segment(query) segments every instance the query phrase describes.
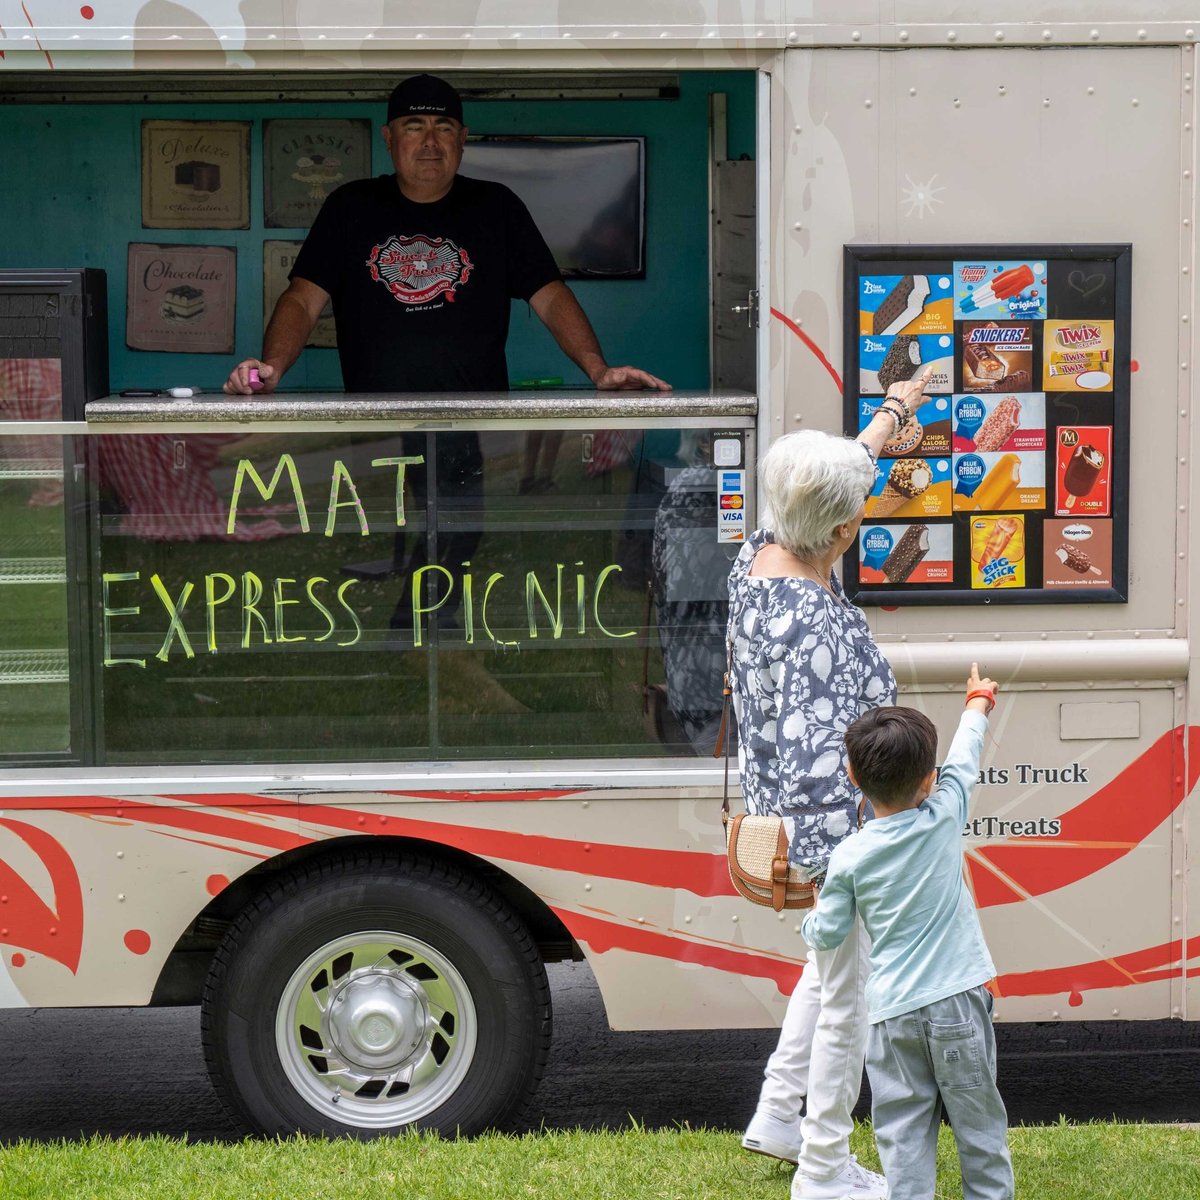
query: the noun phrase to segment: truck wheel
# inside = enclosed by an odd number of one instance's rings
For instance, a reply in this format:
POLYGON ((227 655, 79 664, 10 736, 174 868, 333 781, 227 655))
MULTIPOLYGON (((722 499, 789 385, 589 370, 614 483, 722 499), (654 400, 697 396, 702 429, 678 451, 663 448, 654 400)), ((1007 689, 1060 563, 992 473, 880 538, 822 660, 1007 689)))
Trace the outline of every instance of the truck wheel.
POLYGON ((508 905, 485 885, 453 866, 417 855, 366 850, 295 870, 274 882, 234 921, 214 956, 202 999, 202 1034, 209 1071, 221 1101, 240 1126, 271 1135, 296 1132, 369 1137, 415 1127, 466 1135, 514 1121, 530 1098, 545 1066, 551 1031, 551 1005, 546 973, 528 929, 508 905))

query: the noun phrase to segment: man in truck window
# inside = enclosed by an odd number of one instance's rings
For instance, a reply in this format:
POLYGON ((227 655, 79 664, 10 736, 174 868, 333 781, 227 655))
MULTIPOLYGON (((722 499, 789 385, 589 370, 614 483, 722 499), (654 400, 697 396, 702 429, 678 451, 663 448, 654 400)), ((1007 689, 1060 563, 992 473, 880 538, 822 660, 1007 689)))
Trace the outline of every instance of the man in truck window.
MULTIPOLYGON (((563 280, 549 249, 524 204, 504 185, 458 175, 467 135, 460 96, 448 82, 429 74, 403 80, 391 93, 383 133, 395 174, 353 181, 335 190, 320 209, 268 324, 261 358, 238 362, 223 387, 230 395, 272 391, 301 353, 321 312, 331 300, 344 385, 350 393, 389 392, 506 391, 509 387, 505 351, 512 298, 526 299, 566 353, 599 389, 671 388, 665 381, 631 366, 609 367, 586 315, 563 280)), ((483 505, 483 458, 477 433, 442 432, 435 438, 438 492, 468 506, 483 505)), ((438 563, 454 571, 475 552, 482 535, 470 527, 439 538, 438 563)), ((425 538, 397 539, 396 567, 406 578, 425 563, 425 538)), ((417 506, 425 503, 428 476, 419 468, 408 473, 417 506)), ((458 600, 439 610, 439 624, 453 624, 458 600)), ((392 621, 402 627, 410 618, 403 598, 392 621)))
POLYGON ((396 173, 348 183, 331 193, 316 218, 268 324, 261 358, 238 362, 223 387, 231 395, 273 390, 299 355, 325 305, 332 300, 343 379, 348 392, 501 391, 509 388, 505 350, 512 297, 526 300, 565 352, 599 389, 669 388, 669 384, 635 367, 609 367, 588 319, 562 277, 546 244, 522 202, 504 185, 458 175, 467 135, 460 96, 446 80, 419 74, 400 83, 391 94, 383 133, 396 173), (262 389, 251 387, 250 369, 257 370, 262 389))

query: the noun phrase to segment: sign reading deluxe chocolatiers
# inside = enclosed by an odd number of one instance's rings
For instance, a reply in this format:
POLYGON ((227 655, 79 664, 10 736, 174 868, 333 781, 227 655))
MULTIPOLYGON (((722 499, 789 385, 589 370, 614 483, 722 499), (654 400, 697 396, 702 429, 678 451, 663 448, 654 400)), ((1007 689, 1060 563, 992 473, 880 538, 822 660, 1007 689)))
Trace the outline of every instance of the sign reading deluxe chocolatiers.
POLYGON ((128 252, 127 344, 131 349, 183 353, 233 353, 235 340, 236 249, 232 247, 131 243, 128 252))
POLYGON ((209 122, 146 120, 142 122, 142 223, 144 228, 248 228, 250 208, 249 153, 250 123, 241 121, 209 122))

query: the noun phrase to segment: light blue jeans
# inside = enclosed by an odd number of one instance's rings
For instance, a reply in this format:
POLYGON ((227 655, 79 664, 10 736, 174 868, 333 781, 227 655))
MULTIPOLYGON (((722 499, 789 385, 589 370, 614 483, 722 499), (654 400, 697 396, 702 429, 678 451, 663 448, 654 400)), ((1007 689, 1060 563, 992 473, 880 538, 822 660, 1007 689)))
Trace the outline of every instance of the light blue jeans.
POLYGON ((870 1027, 866 1062, 872 1090, 874 1133, 892 1200, 933 1200, 935 1193, 936 1153, 941 1114, 944 1109, 956 1138, 965 1200, 1014 1200, 1014 1181, 1007 1141, 1007 1114, 996 1084, 996 1057, 991 994, 982 985, 870 1027))

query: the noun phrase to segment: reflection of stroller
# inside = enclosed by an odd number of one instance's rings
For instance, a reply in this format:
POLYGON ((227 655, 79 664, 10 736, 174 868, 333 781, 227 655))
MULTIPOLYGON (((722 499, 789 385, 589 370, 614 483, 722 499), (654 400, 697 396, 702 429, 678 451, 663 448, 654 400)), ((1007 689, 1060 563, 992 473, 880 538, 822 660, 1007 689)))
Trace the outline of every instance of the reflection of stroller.
MULTIPOLYGON (((655 516, 653 552, 655 614, 664 661, 666 712, 661 711, 662 691, 647 684, 645 705, 648 719, 655 719, 655 731, 661 740, 701 754, 712 752, 720 722, 728 605, 727 580, 731 563, 729 547, 717 543, 717 500, 715 470, 707 466, 688 466, 674 474, 655 516)), ((708 457, 701 446, 690 446, 685 434, 685 462, 708 457)))

